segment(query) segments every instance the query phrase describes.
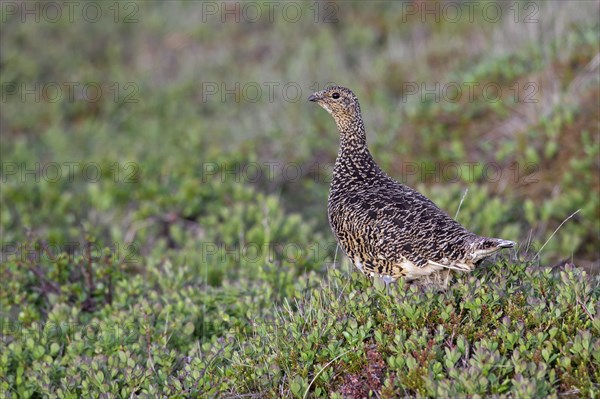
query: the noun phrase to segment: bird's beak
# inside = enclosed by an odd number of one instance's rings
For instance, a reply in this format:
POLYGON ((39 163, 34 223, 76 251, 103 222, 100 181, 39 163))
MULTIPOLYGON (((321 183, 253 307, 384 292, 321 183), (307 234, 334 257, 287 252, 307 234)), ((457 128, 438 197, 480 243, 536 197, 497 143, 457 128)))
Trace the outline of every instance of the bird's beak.
POLYGON ((314 102, 318 101, 319 98, 314 94, 312 94, 308 97, 308 101, 314 102))

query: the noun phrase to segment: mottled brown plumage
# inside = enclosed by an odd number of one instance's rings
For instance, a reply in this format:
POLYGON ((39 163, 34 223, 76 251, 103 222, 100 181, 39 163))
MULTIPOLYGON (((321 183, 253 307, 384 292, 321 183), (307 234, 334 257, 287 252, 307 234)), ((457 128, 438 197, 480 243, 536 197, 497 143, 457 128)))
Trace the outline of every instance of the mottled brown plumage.
POLYGON ((373 276, 381 276, 387 284, 402 276, 409 280, 421 278, 444 269, 471 271, 479 261, 503 248, 509 248, 515 245, 512 241, 478 236, 461 226, 426 197, 409 187, 395 181, 384 173, 374 161, 367 147, 365 130, 357 97, 347 88, 335 86, 315 93, 308 98, 316 102, 333 116, 340 134, 340 147, 334 167, 328 202, 328 217, 333 232, 340 245, 354 264, 363 272, 373 276))

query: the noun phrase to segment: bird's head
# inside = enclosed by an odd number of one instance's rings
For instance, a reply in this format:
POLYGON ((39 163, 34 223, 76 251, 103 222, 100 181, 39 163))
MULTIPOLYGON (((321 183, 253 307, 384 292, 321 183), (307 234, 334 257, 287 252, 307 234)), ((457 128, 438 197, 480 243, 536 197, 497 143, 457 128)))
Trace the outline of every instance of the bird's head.
POLYGON ((330 86, 323 90, 316 92, 309 96, 308 100, 318 104, 333 116, 340 130, 351 127, 358 122, 362 123, 361 119, 359 101, 352 91, 344 87, 338 86, 330 86))

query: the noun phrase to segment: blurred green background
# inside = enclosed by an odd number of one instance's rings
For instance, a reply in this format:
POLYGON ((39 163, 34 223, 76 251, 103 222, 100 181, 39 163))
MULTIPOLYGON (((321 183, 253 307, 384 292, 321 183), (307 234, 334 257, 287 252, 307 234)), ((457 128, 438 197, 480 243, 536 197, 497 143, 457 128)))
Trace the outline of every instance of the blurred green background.
POLYGON ((331 242, 325 211, 329 174, 339 145, 335 126, 328 115, 305 101, 308 95, 332 82, 352 88, 361 101, 372 152, 384 170, 397 179, 423 191, 453 216, 464 191, 468 189, 458 219, 474 232, 519 241, 522 252, 535 255, 559 224, 578 209, 582 211, 562 226, 541 252, 542 263, 550 265, 568 258, 589 269, 599 266, 598 43, 597 2, 580 2, 577 8, 560 2, 500 4, 484 2, 458 8, 456 3, 377 3, 370 6, 333 2, 297 4, 194 2, 126 2, 110 6, 84 3, 72 6, 7 2, 2 9, 2 219, 3 241, 20 242, 29 233, 60 244, 89 233, 108 243, 137 242, 143 254, 163 253, 164 242, 179 248, 209 239, 191 228, 229 208, 227 190, 238 184, 275 197, 282 212, 296 212, 331 242))
MULTIPOLYGON (((200 287, 221 303, 243 296, 258 309, 291 296, 300 278, 324 275, 338 253, 325 216, 328 184, 338 147, 336 126, 330 116, 305 98, 332 83, 349 87, 359 96, 373 157, 388 174, 426 194, 448 213, 459 221, 478 234, 510 239, 520 244, 513 258, 547 268, 569 261, 595 275, 600 267, 600 60, 599 1, 493 2, 315 2, 76 2, 72 4, 4 1, 1 8, 0 49, 2 176, 0 195, 3 273, 11 278, 3 283, 3 320, 18 320, 26 325, 47 319, 58 305, 66 303, 95 315, 114 302, 130 307, 136 301, 162 293, 200 287)), ((203 321, 203 338, 220 329, 203 321)))

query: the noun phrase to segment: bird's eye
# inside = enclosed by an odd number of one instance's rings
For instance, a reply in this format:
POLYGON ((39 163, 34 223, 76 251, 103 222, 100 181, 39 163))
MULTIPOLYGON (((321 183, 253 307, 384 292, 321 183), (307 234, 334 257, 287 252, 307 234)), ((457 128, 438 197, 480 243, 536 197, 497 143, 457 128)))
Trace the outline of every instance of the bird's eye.
POLYGON ((340 97, 340 94, 336 92, 335 91, 332 95, 332 98, 337 99, 340 97))

